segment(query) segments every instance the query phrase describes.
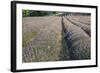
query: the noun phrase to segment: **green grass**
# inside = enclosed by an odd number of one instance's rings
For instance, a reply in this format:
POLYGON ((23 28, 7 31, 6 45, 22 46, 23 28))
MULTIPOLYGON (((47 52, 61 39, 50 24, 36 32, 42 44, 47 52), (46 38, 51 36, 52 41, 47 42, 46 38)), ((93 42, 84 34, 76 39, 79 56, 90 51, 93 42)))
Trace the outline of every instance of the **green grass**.
POLYGON ((27 45, 31 40, 33 38, 37 35, 37 32, 27 32, 29 33, 25 33, 22 38, 23 39, 22 42, 22 46, 24 47, 28 46, 27 45))

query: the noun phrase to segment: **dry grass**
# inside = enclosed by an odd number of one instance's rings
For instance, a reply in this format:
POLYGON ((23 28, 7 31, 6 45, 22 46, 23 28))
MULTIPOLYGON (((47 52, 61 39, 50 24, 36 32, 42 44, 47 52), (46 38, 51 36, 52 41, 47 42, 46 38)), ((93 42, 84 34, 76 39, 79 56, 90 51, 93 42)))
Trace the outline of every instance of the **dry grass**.
POLYGON ((23 45, 21 46, 26 47, 29 43, 37 34, 37 32, 27 32, 26 34, 25 32, 22 38, 23 42, 22 40, 23 45))
MULTIPOLYGON (((34 31, 38 31, 37 32, 35 39, 34 37, 32 39, 29 43, 25 48, 23 46, 23 62, 34 62, 49 61, 57 61, 59 60, 59 56, 61 48, 63 47, 61 47, 62 41, 61 43, 62 39, 61 41, 62 38, 61 31, 62 30, 61 25, 61 18, 59 17, 53 16, 53 17, 51 16, 49 17, 31 17, 31 21, 29 20, 30 18, 28 17, 29 18, 24 18, 23 21, 23 33, 25 33, 26 32, 30 32, 30 33, 34 31)), ((35 35, 33 33, 32 37, 33 36, 35 35)), ((25 35, 23 34, 24 36, 25 38, 25 35)), ((28 36, 30 36, 29 33, 28 36)), ((27 40, 24 38, 23 38, 23 39, 27 40)))

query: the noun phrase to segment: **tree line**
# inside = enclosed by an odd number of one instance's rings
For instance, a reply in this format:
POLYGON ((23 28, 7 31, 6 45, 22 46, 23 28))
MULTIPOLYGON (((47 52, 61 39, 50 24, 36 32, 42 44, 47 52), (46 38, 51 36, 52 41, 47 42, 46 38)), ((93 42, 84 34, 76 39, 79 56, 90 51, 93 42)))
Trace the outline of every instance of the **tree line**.
POLYGON ((57 14, 59 12, 51 11, 40 11, 28 10, 22 10, 22 13, 23 17, 27 17, 36 16, 47 16, 57 14))

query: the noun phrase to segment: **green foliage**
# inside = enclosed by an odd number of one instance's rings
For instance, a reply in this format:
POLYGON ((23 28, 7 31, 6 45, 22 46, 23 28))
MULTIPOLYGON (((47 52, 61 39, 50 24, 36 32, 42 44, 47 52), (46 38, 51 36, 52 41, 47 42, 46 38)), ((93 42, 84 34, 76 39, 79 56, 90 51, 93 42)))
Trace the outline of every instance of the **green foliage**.
POLYGON ((23 10, 22 13, 23 17, 30 16, 30 11, 28 10, 23 10))
POLYGON ((53 12, 49 11, 39 11, 27 10, 22 10, 22 13, 23 17, 27 17, 36 16, 47 16, 57 14, 59 12, 51 11, 53 12))

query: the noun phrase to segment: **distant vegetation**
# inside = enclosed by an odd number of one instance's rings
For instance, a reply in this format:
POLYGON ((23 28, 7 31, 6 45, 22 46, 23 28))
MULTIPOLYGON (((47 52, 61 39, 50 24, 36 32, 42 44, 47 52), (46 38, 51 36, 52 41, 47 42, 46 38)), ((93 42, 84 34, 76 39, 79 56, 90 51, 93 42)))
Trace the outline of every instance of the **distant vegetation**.
POLYGON ((63 12, 51 11, 42 11, 30 10, 22 10, 22 16, 25 17, 40 16, 44 16, 55 15, 82 15, 84 16, 87 15, 85 16, 89 15, 90 16, 92 14, 88 13, 84 13, 72 12, 63 12))
POLYGON ((28 10, 22 10, 22 13, 23 17, 27 17, 36 16, 45 16, 54 15, 58 13, 59 12, 51 11, 40 11, 28 10))

